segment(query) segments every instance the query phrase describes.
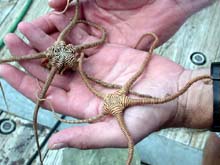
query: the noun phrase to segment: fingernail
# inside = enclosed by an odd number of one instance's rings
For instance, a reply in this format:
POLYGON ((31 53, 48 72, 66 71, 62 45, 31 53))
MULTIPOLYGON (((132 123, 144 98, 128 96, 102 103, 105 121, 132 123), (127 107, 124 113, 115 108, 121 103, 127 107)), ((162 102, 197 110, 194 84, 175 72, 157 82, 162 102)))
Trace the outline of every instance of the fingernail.
POLYGON ((65 147, 67 146, 63 143, 56 143, 58 144, 54 144, 50 147, 48 147, 52 150, 56 149, 60 149, 65 147))

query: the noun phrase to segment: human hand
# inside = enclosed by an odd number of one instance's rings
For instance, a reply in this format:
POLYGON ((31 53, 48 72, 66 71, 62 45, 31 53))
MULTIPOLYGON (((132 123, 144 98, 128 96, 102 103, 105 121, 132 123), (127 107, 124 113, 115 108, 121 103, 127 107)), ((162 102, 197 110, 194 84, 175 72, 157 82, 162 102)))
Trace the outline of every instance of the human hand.
MULTIPOLYGON (((86 118, 98 115, 102 112, 102 101, 95 97, 86 87, 82 81, 78 73, 69 72, 63 75, 57 75, 48 92, 46 97, 51 103, 56 112, 71 116, 78 118, 86 118)), ((141 51, 113 44, 106 44, 97 52, 87 52, 91 55, 84 63, 84 69, 89 74, 106 81, 119 84, 124 84, 136 71, 140 66, 147 54, 141 51)), ((80 127, 76 126, 61 131, 52 136, 49 142, 49 147, 54 149, 64 147, 92 148, 109 147, 123 147, 128 144, 122 133, 115 119, 111 117, 108 117, 99 122, 80 127)), ((138 106, 127 109, 124 114, 126 124, 135 142, 137 142, 152 132, 163 127, 178 125, 179 124, 175 117, 178 111, 177 106, 177 99, 166 104, 143 106, 138 106)), ((144 74, 137 82, 134 89, 156 97, 161 97, 175 93, 178 89, 178 80, 184 69, 180 66, 169 60, 155 55, 150 62, 144 74)), ((36 78, 44 82, 48 71, 40 66, 40 62, 35 60, 31 62, 23 62, 21 63, 32 76, 13 67, 5 64, 0 66, 0 75, 10 83, 16 89, 32 100, 36 100, 36 93, 39 88, 36 78)), ((17 56, 27 54, 35 51, 41 51, 54 42, 53 37, 47 35, 38 28, 28 23, 20 25, 20 29, 29 26, 33 28, 26 28, 26 36, 30 35, 29 41, 32 47, 26 44, 14 34, 8 35, 5 40, 8 47, 12 54, 17 56)), ((45 102, 43 106, 49 109, 49 105, 45 102)))
MULTIPOLYGON (((141 36, 147 32, 154 32, 160 39, 160 44, 168 40, 179 28, 185 21, 186 19, 197 11, 211 4, 212 0, 184 0, 186 1, 178 0, 162 0, 158 1, 150 0, 135 1, 119 0, 108 0, 110 1, 102 0, 88 0, 82 2, 81 7, 81 18, 95 22, 103 26, 107 29, 109 43, 119 44, 124 45, 131 47, 135 47, 137 43, 141 36)), ((42 20, 41 26, 50 25, 55 25, 57 29, 62 30, 72 16, 73 11, 73 7, 70 8, 65 15, 54 15, 50 17, 46 16, 42 20)), ((51 7, 61 11, 66 5, 66 0, 51 0, 49 3, 51 7)), ((146 49, 149 45, 151 41, 149 38, 145 38, 138 47, 140 49, 146 49)), ((87 27, 82 30, 84 30, 94 35, 94 31, 90 31, 87 27)), ((86 33, 81 31, 83 37, 86 33)), ((45 32, 49 33, 49 28, 45 32)))

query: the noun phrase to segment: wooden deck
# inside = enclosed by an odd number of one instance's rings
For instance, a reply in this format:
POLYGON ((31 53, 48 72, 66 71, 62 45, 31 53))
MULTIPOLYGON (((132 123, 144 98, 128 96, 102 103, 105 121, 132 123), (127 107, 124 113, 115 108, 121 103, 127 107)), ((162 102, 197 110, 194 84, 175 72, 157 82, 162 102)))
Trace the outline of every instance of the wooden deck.
MULTIPOLYGON (((207 58, 206 64, 200 67, 209 67, 211 62, 216 61, 220 59, 220 42, 219 38, 220 34, 220 6, 219 3, 191 17, 178 32, 178 33, 157 50, 157 53, 167 57, 188 68, 195 69, 199 67, 195 65, 190 61, 190 55, 194 52, 203 52, 207 58)), ((16 130, 12 133, 8 135, 0 134, 0 149, 0 165, 13 164, 39 164, 38 159, 36 156, 36 146, 33 133, 32 124, 32 117, 34 104, 10 87, 5 81, 2 80, 9 104, 11 113, 16 114, 14 115, 8 114, 5 112, 6 108, 3 101, 2 96, 0 96, 0 121, 7 118, 16 122, 16 130)), ((66 149, 55 151, 50 151, 44 144, 43 151, 45 164, 64 165, 72 164, 83 165, 85 164, 90 165, 94 164, 97 165, 108 164, 121 165, 126 160, 127 150, 121 149, 108 149, 96 150, 80 151, 76 149, 66 149)), ((166 129, 156 133, 159 135, 185 145, 195 148, 199 150, 203 150, 207 138, 209 134, 207 131, 203 132, 197 130, 185 129, 166 129)), ((0 0, 0 39, 4 36, 8 30, 8 28, 23 6, 24 1, 12 0, 0 0)), ((39 116, 39 130, 40 140, 42 144, 46 143, 48 137, 53 130, 51 128, 58 130, 69 126, 63 124, 59 125, 55 128, 57 122, 49 112, 41 110, 39 116)), ((35 0, 23 20, 29 21, 49 11, 47 4, 47 1, 39 1, 35 0)), ((8 56, 9 54, 8 50, 4 47, 0 51, 1 56, 8 56)), ((140 159, 136 153, 133 165, 140 165, 140 159)), ((21 36, 21 35, 17 30, 15 33, 21 36)))

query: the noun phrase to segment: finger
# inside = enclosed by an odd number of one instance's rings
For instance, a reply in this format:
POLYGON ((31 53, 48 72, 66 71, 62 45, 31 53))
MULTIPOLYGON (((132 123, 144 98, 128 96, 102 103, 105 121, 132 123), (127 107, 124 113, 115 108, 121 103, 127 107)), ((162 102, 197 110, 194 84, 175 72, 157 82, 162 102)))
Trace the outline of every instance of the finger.
POLYGON ((67 3, 67 0, 49 0, 48 2, 49 6, 55 9, 60 10, 64 9, 67 3))
MULTIPOLYGON (((2 77, 18 91, 30 99, 34 101, 36 101, 37 97, 37 95, 40 91, 41 90, 38 83, 36 79, 25 73, 12 66, 7 64, 2 64, 4 65, 0 65, 0 76, 2 77)), ((54 95, 59 95, 60 98, 65 100, 67 96, 65 91, 59 88, 52 86, 51 85, 47 93, 47 96, 54 95)), ((49 106, 45 106, 48 104, 44 104, 45 108, 49 108, 49 106)))
MULTIPOLYGON (((14 56, 28 55, 29 54, 34 52, 32 49, 17 36, 14 34, 9 34, 5 37, 5 41, 6 45, 10 51, 10 53, 14 56)), ((29 61, 23 61, 19 63, 32 75, 38 79, 44 82, 45 81, 48 74, 49 73, 47 69, 44 68, 39 65, 40 64, 39 60, 33 60, 29 61)), ((69 90, 69 86, 68 86, 70 79, 67 77, 62 76, 58 75, 56 79, 52 82, 53 85, 64 89, 67 90, 69 90)), ((44 43, 43 41, 42 43, 44 43)))
POLYGON ((21 23, 20 23, 18 27, 19 29, 29 41, 33 48, 38 50, 39 51, 44 51, 53 44, 55 40, 44 32, 44 31, 33 24, 31 23, 23 22, 21 23))
POLYGON ((44 15, 32 21, 31 23, 35 26, 39 28, 47 34, 50 34, 56 31, 56 27, 54 25, 50 20, 49 18, 49 14, 45 14, 47 15, 44 15))
POLYGON ((76 127, 69 128, 61 131, 53 135, 52 136, 49 140, 48 145, 49 149, 58 149, 66 147, 71 147, 83 149, 87 149, 109 147, 123 147, 127 146, 127 142, 119 127, 116 122, 117 121, 113 121, 110 125, 109 123, 100 122, 84 126, 76 127))
MULTIPOLYGON (((97 111, 93 110, 98 107, 98 105, 97 100, 91 107, 90 103, 93 102, 94 96, 85 88, 87 87, 80 88, 81 84, 83 87, 82 83, 78 85, 76 85, 76 91, 74 91, 74 93, 72 97, 68 95, 68 93, 60 88, 51 85, 45 97, 46 101, 45 101, 40 105, 43 107, 49 109, 53 108, 56 112, 61 113, 65 115, 72 115, 78 118, 86 118, 90 117, 95 116, 97 111), (85 108, 91 108, 90 111, 85 108), (76 109, 79 107, 81 109, 76 109), (52 105, 53 107, 50 106, 52 105)), ((7 64, 4 64, 0 65, 0 76, 6 80, 12 86, 18 91, 33 101, 36 102, 37 98, 37 96, 40 92, 43 86, 43 83, 39 83, 36 78, 34 78, 12 66, 7 64)), ((79 76, 78 79, 79 81, 79 76)))
MULTIPOLYGON (((46 95, 46 99, 41 106, 45 108, 49 109, 53 108, 56 112, 61 113, 65 115, 72 115, 78 118, 86 118, 90 117, 95 116, 97 111, 93 110, 98 108, 98 101, 93 101, 94 97, 80 81, 80 84, 76 84, 74 90, 74 94, 73 92, 71 96, 64 90, 55 86, 51 85, 46 95), (90 103, 93 102, 93 104, 90 103), (52 105, 53 107, 50 106, 52 105)), ((39 83, 36 78, 33 78, 33 77, 10 65, 6 64, 2 64, 1 66, 0 64, 0 76, 6 80, 12 86, 18 91, 36 103, 37 97, 43 86, 42 82, 39 83)), ((76 80, 81 81, 79 76, 76 80)))
POLYGON ((5 42, 7 47, 9 48, 10 52, 12 55, 21 56, 29 54, 34 52, 33 49, 32 49, 25 43, 15 34, 14 33, 10 33, 5 36, 4 41, 5 42), (17 48, 19 45, 19 49, 17 48))

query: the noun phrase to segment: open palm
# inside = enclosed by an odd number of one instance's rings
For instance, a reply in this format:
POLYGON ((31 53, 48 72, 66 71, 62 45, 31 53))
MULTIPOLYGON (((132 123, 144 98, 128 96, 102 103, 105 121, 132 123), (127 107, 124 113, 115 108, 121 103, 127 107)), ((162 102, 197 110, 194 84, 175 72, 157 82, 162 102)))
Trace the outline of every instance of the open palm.
MULTIPOLYGON (((137 70, 148 53, 141 51, 114 44, 106 44, 98 50, 88 52, 91 56, 84 61, 84 69, 87 73, 105 81, 123 85, 137 70)), ((57 75, 47 94, 47 98, 52 104, 56 112, 79 118, 86 118, 98 115, 102 110, 102 100, 94 96, 85 86, 78 73, 68 72, 63 75, 57 75)), ((82 127, 73 127, 62 131, 52 136, 49 143, 49 147, 54 148, 53 144, 63 144, 55 146, 58 148, 68 146, 83 148, 112 147, 122 147, 128 145, 115 119, 108 117, 105 120, 82 127)), ((177 91, 178 79, 184 69, 178 65, 165 58, 154 55, 142 77, 136 83, 133 88, 137 91, 157 97, 163 97, 169 94, 173 94, 177 91)), ((125 121, 136 143, 150 133, 173 122, 177 107, 177 101, 173 101, 169 103, 161 105, 153 105, 128 108, 125 112, 125 121)), ((39 89, 39 85, 36 80, 37 79, 44 83, 48 71, 44 68, 40 66, 40 61, 31 61, 21 63, 26 69, 29 74, 16 69, 8 65, 0 65, 0 75, 19 91, 32 100, 36 101, 36 93, 39 89)), ((31 52, 44 50, 55 41, 53 37, 48 35, 38 28, 31 24, 22 24, 23 31, 27 26, 26 34, 34 34, 28 38, 32 47, 26 44, 14 34, 8 35, 5 40, 8 47, 12 54, 17 56, 27 54, 31 52)), ((110 92, 99 87, 96 87, 104 93, 110 92)), ((46 103, 42 105, 49 109, 50 107, 46 103)))

